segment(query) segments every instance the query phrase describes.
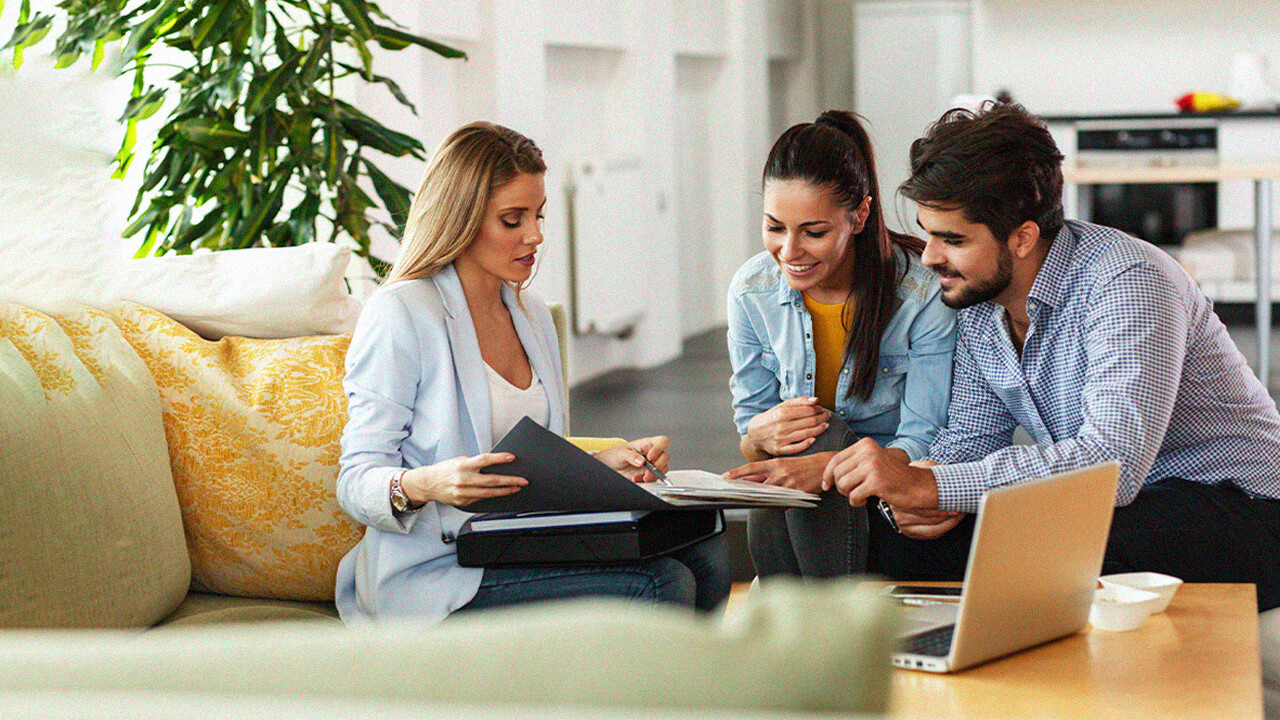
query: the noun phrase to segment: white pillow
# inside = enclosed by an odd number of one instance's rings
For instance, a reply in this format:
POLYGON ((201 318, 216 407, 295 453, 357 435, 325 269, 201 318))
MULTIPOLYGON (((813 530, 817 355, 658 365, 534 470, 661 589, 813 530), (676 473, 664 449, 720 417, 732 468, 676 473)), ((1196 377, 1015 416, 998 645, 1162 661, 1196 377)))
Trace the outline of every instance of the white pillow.
POLYGON ((314 243, 303 247, 224 251, 201 256, 176 256, 142 260, 122 259, 120 231, 124 228, 149 145, 139 138, 134 166, 125 182, 112 179, 111 159, 124 132, 117 119, 128 97, 128 83, 106 73, 74 68, 55 70, 44 52, 31 52, 21 71, 0 70, 0 196, 0 299, 57 315, 73 311, 79 304, 110 310, 122 299, 153 307, 213 340, 227 334, 271 338, 343 333, 352 329, 360 304, 349 295, 343 275, 351 256, 349 249, 329 243, 314 243))
POLYGON ((116 297, 155 309, 212 340, 229 334, 259 338, 282 338, 351 332, 361 306, 347 291, 344 275, 351 256, 350 248, 333 243, 319 242, 294 247, 242 249, 183 256, 168 256, 124 261, 119 265, 116 297))

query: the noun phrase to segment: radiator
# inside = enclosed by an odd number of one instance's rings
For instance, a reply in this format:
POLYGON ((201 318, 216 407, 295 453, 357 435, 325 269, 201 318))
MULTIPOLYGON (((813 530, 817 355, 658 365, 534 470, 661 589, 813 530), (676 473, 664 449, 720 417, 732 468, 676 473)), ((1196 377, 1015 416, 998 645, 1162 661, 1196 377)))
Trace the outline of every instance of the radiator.
POLYGON ((565 190, 568 221, 569 306, 570 326, 576 335, 597 334, 628 338, 645 316, 650 273, 648 232, 656 216, 656 201, 641 158, 617 157, 606 159, 582 159, 570 164, 565 190))

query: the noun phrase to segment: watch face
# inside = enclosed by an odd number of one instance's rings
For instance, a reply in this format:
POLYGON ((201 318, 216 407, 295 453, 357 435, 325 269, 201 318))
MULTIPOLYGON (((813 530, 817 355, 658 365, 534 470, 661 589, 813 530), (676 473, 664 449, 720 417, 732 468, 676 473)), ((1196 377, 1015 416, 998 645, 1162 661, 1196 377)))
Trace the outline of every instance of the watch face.
POLYGON ((409 501, 402 489, 400 480, 403 476, 403 471, 394 477, 391 486, 391 505, 396 512, 405 512, 409 506, 409 501))

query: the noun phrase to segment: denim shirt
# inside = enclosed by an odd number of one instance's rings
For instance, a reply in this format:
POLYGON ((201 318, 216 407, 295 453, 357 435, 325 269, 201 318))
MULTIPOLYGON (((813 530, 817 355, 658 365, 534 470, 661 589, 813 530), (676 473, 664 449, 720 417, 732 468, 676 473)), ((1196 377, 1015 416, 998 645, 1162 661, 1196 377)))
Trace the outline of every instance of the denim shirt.
MULTIPOLYGON (((852 376, 852 360, 846 361, 837 385, 835 414, 860 436, 869 436, 885 447, 901 448, 914 460, 925 456, 935 435, 945 424, 950 397, 953 349, 955 344, 955 312, 942 303, 940 285, 935 274, 922 265, 917 255, 894 246, 900 269, 905 262, 908 268, 896 291, 901 305, 888 324, 881 340, 878 377, 870 398, 846 397, 852 376)), ((748 260, 734 276, 728 295, 728 347, 733 370, 730 385, 734 403, 734 420, 740 435, 746 435, 750 419, 785 400, 814 395, 816 356, 812 340, 812 319, 803 302, 802 294, 787 285, 774 258, 765 251, 748 260)))

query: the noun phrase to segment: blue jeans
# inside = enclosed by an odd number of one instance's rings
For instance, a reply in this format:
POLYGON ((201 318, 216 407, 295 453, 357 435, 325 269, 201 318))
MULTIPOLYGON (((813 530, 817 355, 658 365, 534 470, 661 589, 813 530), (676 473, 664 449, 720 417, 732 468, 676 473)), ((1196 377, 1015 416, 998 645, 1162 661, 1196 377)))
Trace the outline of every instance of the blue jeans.
POLYGON ((485 568, 477 595, 458 612, 540 601, 592 596, 613 596, 689 605, 703 611, 713 610, 728 597, 731 583, 726 540, 721 533, 666 557, 625 565, 593 565, 550 567, 503 567, 485 568))

